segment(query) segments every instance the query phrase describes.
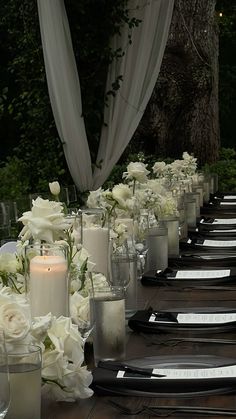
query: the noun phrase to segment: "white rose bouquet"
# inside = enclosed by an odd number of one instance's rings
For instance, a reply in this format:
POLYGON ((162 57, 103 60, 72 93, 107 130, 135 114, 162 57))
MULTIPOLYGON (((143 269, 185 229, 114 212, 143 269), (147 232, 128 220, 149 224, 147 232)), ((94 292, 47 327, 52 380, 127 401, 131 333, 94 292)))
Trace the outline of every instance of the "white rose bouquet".
MULTIPOLYGON (((42 317, 35 317, 32 324, 30 318, 30 307, 26 301, 25 296, 14 293, 9 287, 2 287, 0 290, 0 327, 5 331, 6 344, 11 347, 18 343, 39 345, 42 350, 42 385, 43 393, 57 401, 74 401, 78 399, 90 397, 93 393, 89 386, 92 381, 92 375, 83 364, 84 362, 83 341, 76 325, 72 323, 72 319, 62 316, 57 318, 49 314, 42 317)), ((83 312, 83 306, 79 309, 83 312)))

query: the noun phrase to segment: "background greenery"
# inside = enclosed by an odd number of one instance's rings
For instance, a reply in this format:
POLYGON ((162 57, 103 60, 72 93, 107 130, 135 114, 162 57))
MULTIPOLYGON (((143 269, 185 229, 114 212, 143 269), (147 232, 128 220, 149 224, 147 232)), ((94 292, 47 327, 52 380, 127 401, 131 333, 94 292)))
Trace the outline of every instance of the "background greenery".
MULTIPOLYGON (((31 192, 39 192, 48 190, 48 182, 57 179, 64 185, 73 183, 68 170, 61 143, 56 130, 48 95, 40 36, 36 3, 25 0, 0 0, 0 52, 1 56, 0 75, 0 134, 1 140, 0 163, 0 200, 15 199, 31 192)), ((70 24, 76 58, 79 62, 79 69, 86 129, 94 164, 103 118, 103 109, 108 94, 115 94, 122 76, 115 81, 112 92, 103 93, 107 67, 110 61, 125 51, 112 51, 109 46, 110 37, 124 25, 134 26, 140 22, 128 19, 127 0, 100 0, 98 9, 96 0, 65 0, 66 7, 70 24)), ((220 111, 222 142, 223 147, 234 148, 236 129, 234 121, 234 115, 236 96, 236 57, 234 53, 236 41, 236 11, 231 0, 218 0, 216 16, 220 10, 224 14, 220 20, 220 111)), ((120 179, 125 167, 128 162, 138 157, 133 154, 136 145, 132 144, 125 152, 120 161, 116 166, 107 182, 108 186, 120 179)), ((231 157, 220 161, 213 169, 223 175, 225 180, 235 175, 235 161, 231 151, 231 157)), ((225 188, 235 188, 234 181, 221 185, 225 188)), ((155 156, 146 156, 145 161, 155 160, 155 156)))

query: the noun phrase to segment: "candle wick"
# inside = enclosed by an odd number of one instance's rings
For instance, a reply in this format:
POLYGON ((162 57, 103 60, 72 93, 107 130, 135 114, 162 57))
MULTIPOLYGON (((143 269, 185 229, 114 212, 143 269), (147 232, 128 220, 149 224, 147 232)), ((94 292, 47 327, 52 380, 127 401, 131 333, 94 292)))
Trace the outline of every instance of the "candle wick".
POLYGON ((48 267, 48 271, 52 270, 50 269, 52 268, 48 267))

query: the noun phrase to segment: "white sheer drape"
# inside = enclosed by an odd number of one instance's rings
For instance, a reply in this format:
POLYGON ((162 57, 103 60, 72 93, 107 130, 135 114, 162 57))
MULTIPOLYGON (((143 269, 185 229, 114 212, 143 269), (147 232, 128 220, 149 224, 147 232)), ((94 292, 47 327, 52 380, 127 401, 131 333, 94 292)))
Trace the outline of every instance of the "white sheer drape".
POLYGON ((122 59, 111 64, 108 75, 107 82, 107 91, 111 90, 111 86, 118 75, 123 75, 123 82, 115 97, 111 96, 108 106, 105 111, 104 120, 106 124, 102 129, 100 144, 98 152, 97 162, 102 161, 101 169, 96 169, 94 176, 94 185, 95 189, 104 183, 104 182, 109 175, 113 167, 120 157, 131 139, 142 117, 155 85, 159 72, 166 44, 173 10, 174 0, 152 0, 147 2, 146 0, 133 0, 129 2, 129 6, 132 11, 132 15, 141 20, 140 25, 132 30, 132 44, 127 47, 129 30, 126 26, 122 32, 122 36, 117 35, 113 40, 113 48, 121 47, 126 53, 122 59))
POLYGON ((81 96, 79 79, 71 39, 67 17, 64 4, 64 0, 38 0, 38 6, 41 34, 48 87, 52 108, 58 132, 64 148, 64 152, 71 175, 76 185, 81 191, 91 189, 92 185, 92 172, 90 155, 82 112, 81 96))
POLYGON ((101 164, 101 169, 96 169, 92 180, 91 161, 82 114, 80 87, 73 51, 67 18, 63 0, 37 0, 49 93, 57 128, 63 144, 68 166, 75 183, 80 190, 95 189, 103 184, 129 142, 141 119, 154 87, 157 79, 166 43, 173 10, 174 0, 129 0, 129 7, 135 17, 142 20, 138 27, 132 29, 132 42, 130 46, 128 40, 129 29, 125 26, 122 31, 121 36, 115 36, 112 42, 114 48, 121 46, 125 53, 124 57, 112 63, 109 69, 107 81, 107 90, 111 90, 111 86, 118 75, 122 75, 123 81, 120 88, 115 97, 110 96, 108 106, 105 110, 104 120, 106 124, 102 129, 97 159, 97 163, 101 164))

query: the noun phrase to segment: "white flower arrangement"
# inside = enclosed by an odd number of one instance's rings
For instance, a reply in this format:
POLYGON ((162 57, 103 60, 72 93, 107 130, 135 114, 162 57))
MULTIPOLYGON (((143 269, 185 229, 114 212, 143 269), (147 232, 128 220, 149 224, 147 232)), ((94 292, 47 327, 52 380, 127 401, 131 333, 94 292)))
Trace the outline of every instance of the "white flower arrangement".
POLYGON ((31 211, 24 212, 22 216, 17 220, 22 222, 24 226, 20 234, 21 239, 24 241, 28 240, 32 238, 35 240, 42 241, 42 240, 48 243, 52 243, 59 239, 63 237, 65 231, 70 227, 70 223, 66 219, 64 215, 63 209, 63 205, 59 202, 46 200, 39 197, 32 202, 32 207, 31 211))
POLYGON ((30 308, 24 296, 15 293, 8 287, 2 287, 0 290, 0 326, 5 332, 6 343, 8 347, 14 347, 14 343, 31 344, 35 344, 40 346, 42 351, 42 386, 43 392, 48 394, 52 399, 59 400, 74 401, 80 398, 90 397, 93 393, 89 386, 92 381, 92 375, 83 364, 84 363, 83 342, 77 326, 73 324, 71 319, 63 316, 57 318, 49 314, 42 317, 35 317, 31 324, 30 317, 30 308))
POLYGON ((40 345, 42 349, 42 374, 43 392, 56 400, 63 400, 72 401, 82 398, 90 397, 93 393, 89 386, 92 380, 92 375, 84 364, 84 343, 78 328, 81 322, 89 316, 89 302, 88 295, 92 280, 96 286, 107 284, 106 278, 102 275, 91 273, 94 265, 90 260, 90 256, 84 248, 76 242, 76 236, 73 230, 74 225, 65 217, 62 203, 38 198, 34 202, 31 211, 25 212, 19 220, 23 222, 24 226, 21 232, 21 241, 17 242, 17 254, 1 254, 0 259, 0 326, 4 329, 8 345, 14 346, 15 343, 31 343, 40 345), (32 239, 41 243, 53 243, 66 244, 68 248, 71 278, 70 297, 70 317, 62 317, 57 318, 49 313, 45 316, 31 318, 29 304, 25 292, 24 267, 25 247, 32 239))
POLYGON ((145 163, 138 161, 140 162, 133 162, 129 163, 127 167, 127 171, 123 173, 123 178, 125 178, 127 180, 136 181, 140 183, 144 183, 146 182, 148 178, 147 177, 150 172, 146 167, 147 167, 147 164, 143 164, 145 163))
POLYGON ((104 210, 109 219, 120 211, 124 214, 131 214, 135 211, 136 201, 129 186, 124 184, 119 184, 114 186, 112 190, 104 190, 101 188, 95 191, 91 191, 88 196, 87 200, 87 204, 88 208, 99 208, 104 210))
MULTIPOLYGON (((1 255, 1 264, 0 279, 3 281, 0 285, 0 327, 4 330, 7 344, 14 346, 15 343, 29 343, 41 345, 42 350, 42 375, 43 391, 56 400, 67 400, 71 401, 79 398, 90 397, 92 393, 88 386, 91 384, 92 376, 84 364, 83 345, 83 341, 78 330, 78 326, 85 316, 89 317, 89 309, 88 292, 91 281, 87 276, 84 286, 82 295, 77 291, 72 290, 70 297, 70 317, 62 317, 56 318, 49 313, 47 316, 33 318, 31 323, 30 308, 24 290, 24 278, 23 274, 17 273, 18 265, 18 256, 15 254, 6 254, 1 255), (68 352, 69 344, 75 349, 68 352), (4 281, 9 284, 9 286, 3 285, 4 281), (11 267, 8 272, 9 262, 11 267)), ((78 276, 77 282, 76 289, 81 288, 81 281, 78 276)), ((83 256, 87 255, 85 250, 83 256)), ((102 281, 107 281, 104 277, 102 281)))

